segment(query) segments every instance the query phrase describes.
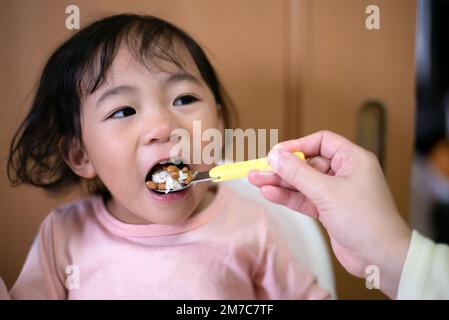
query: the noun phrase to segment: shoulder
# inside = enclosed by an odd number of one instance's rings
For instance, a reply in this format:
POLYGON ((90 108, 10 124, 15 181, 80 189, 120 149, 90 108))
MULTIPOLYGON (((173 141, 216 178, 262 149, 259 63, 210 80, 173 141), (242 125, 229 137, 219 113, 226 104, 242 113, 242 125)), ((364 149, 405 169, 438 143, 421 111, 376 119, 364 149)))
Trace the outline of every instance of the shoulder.
POLYGON ((101 198, 97 196, 90 196, 92 197, 83 198, 70 202, 61 205, 50 212, 49 216, 51 216, 55 219, 64 220, 76 220, 85 219, 93 213, 101 198))
POLYGON ((66 266, 71 264, 71 256, 80 245, 80 240, 88 239, 89 228, 95 221, 95 216, 92 212, 98 198, 92 197, 64 204, 56 208, 49 213, 42 223, 36 236, 29 254, 30 256, 39 257, 44 255, 48 261, 53 261, 50 264, 55 267, 63 274, 66 266))
POLYGON ((93 222, 95 218, 94 212, 96 207, 101 198, 94 196, 90 197, 84 198, 61 205, 50 212, 42 223, 40 233, 47 233, 51 232, 53 236, 60 236, 66 237, 74 232, 80 232, 85 229, 85 226, 89 223, 93 222))

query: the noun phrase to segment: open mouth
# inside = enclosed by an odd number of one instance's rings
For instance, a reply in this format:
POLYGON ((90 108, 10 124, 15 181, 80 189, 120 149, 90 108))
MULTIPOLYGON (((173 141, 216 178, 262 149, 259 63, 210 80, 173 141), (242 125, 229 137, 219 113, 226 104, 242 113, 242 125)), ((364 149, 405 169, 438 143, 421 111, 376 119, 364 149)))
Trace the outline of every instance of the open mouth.
POLYGON ((153 191, 162 191, 166 193, 178 191, 182 189, 192 181, 193 177, 193 173, 189 165, 185 164, 180 160, 175 163, 168 161, 163 161, 153 166, 146 176, 145 181, 147 188, 153 191))

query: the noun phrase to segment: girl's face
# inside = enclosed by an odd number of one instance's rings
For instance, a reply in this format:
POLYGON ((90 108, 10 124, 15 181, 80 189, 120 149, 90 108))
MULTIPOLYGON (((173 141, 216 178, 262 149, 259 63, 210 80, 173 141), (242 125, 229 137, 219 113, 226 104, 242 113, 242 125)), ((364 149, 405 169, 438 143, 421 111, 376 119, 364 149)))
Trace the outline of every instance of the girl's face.
MULTIPOLYGON (((126 47, 121 47, 107 75, 106 82, 93 94, 83 99, 81 107, 84 162, 90 169, 81 174, 88 178, 97 174, 113 196, 107 205, 113 215, 124 222, 140 224, 150 223, 165 224, 179 223, 192 215, 207 191, 207 184, 201 184, 191 187, 186 191, 165 195, 150 191, 145 184, 145 178, 154 165, 170 158, 170 150, 177 143, 170 140, 173 129, 182 128, 189 131, 192 144, 193 134, 193 120, 201 121, 202 130, 221 127, 216 103, 211 91, 202 78, 191 56, 186 52, 179 55, 185 66, 184 71, 171 63, 163 62, 150 66, 151 71, 137 62, 126 47)), ((202 171, 210 169, 211 165, 199 164, 190 164, 192 171, 202 171)), ((201 152, 201 150, 191 150, 191 152, 201 152)))

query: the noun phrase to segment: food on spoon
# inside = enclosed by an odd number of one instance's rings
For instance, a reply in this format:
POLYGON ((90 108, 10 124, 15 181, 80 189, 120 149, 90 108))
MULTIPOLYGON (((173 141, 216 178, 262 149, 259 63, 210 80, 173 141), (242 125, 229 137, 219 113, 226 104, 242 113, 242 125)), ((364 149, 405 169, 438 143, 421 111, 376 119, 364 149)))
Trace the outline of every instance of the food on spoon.
POLYGON ((194 176, 193 172, 186 166, 182 164, 178 165, 170 164, 158 164, 152 172, 148 180, 145 182, 148 189, 153 190, 158 190, 165 191, 165 193, 172 191, 176 191, 183 188, 191 182, 194 176))
POLYGON ((146 185, 149 189, 154 190, 158 189, 158 183, 156 183, 152 181, 146 181, 146 185))

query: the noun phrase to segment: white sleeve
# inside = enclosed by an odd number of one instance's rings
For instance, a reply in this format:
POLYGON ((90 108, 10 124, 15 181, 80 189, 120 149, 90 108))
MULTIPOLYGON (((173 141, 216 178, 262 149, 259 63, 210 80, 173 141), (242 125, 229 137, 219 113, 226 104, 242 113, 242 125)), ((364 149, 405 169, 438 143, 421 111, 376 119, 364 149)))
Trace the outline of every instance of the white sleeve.
POLYGON ((441 244, 436 244, 430 240, 420 235, 417 231, 413 231, 410 246, 401 275, 398 291, 397 299, 449 299, 449 246, 441 244))

